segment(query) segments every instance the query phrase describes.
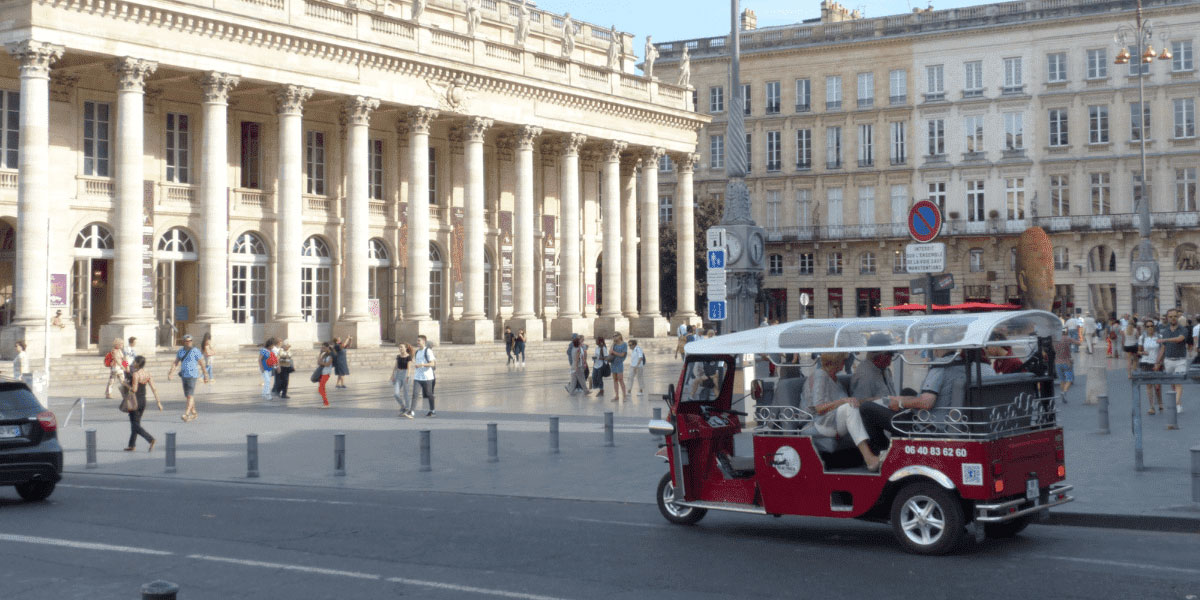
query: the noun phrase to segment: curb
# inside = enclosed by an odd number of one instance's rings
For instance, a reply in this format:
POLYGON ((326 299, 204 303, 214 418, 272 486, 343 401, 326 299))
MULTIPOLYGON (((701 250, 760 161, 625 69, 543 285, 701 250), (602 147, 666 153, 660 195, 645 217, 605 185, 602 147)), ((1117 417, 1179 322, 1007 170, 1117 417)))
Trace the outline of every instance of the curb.
POLYGON ((1200 514, 1196 517, 1182 516, 1172 516, 1134 515, 1098 513, 1076 513, 1059 511, 1051 513, 1049 518, 1039 524, 1059 526, 1123 529, 1144 531, 1192 534, 1200 534, 1200 514))

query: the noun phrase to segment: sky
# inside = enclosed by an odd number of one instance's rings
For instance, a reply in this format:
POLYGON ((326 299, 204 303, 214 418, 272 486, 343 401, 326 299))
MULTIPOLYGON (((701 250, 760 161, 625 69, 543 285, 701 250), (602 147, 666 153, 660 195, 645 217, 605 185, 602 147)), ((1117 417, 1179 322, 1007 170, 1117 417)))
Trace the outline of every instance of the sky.
MULTIPOLYGON (((536 0, 539 8, 558 14, 570 12, 573 18, 602 26, 616 25, 619 30, 638 36, 634 46, 640 57, 644 43, 644 36, 651 35, 656 43, 678 40, 718 36, 729 32, 730 0, 536 0)), ((752 9, 757 15, 759 27, 791 24, 820 16, 820 0, 741 0, 741 9, 752 9)), ((925 8, 929 0, 843 0, 842 4, 851 10, 859 8, 867 18, 907 13, 914 7, 925 8)), ((986 4, 990 0, 934 0, 933 5, 936 10, 986 4)))

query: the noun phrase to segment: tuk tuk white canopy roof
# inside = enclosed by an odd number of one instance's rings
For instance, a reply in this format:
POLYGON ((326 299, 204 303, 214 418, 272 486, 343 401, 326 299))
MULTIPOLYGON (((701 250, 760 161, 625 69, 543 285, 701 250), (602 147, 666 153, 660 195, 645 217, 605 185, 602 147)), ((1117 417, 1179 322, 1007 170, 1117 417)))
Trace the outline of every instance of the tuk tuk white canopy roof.
POLYGON ((688 354, 757 354, 843 352, 903 352, 915 350, 981 348, 987 345, 997 345, 996 340, 1024 340, 1036 337, 1061 338, 1063 325, 1059 318, 1049 311, 1020 311, 965 314, 842 319, 808 319, 729 334, 688 343, 685 348, 688 354))

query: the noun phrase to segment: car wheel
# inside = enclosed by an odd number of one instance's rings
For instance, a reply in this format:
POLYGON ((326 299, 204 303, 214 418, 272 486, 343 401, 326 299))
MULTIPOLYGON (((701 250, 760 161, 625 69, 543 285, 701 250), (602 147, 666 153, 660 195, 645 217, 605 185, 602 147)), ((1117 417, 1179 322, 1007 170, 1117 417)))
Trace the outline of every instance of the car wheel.
POLYGON ((931 482, 921 482, 907 485, 900 490, 893 502, 891 512, 891 524, 899 543, 909 552, 931 555, 943 554, 954 548, 961 539, 965 526, 965 521, 961 503, 955 494, 931 482))
POLYGON ((661 479, 657 488, 657 504, 662 515, 671 523, 688 525, 696 523, 706 515, 707 510, 696 508, 680 506, 674 503, 674 485, 669 471, 661 479))
POLYGON ((55 488, 55 482, 39 481, 32 481, 21 484, 17 484, 15 487, 18 494, 26 501, 33 502, 42 501, 46 499, 51 495, 55 488))
POLYGON ((1024 530, 1031 522, 1031 518, 1027 516, 1000 523, 992 523, 983 525, 985 534, 988 538, 1010 538, 1015 536, 1024 530))

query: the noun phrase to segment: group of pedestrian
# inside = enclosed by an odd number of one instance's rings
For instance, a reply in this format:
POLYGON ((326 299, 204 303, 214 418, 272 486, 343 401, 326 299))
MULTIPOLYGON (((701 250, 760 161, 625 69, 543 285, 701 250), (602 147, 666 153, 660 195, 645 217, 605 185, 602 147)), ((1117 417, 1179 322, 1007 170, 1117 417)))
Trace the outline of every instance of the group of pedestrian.
MULTIPOLYGON (((1181 376, 1187 374, 1189 362, 1200 361, 1200 356, 1196 355, 1197 341, 1200 336, 1200 323, 1191 322, 1179 309, 1169 309, 1165 315, 1143 317, 1127 314, 1109 324, 1109 330, 1116 329, 1117 333, 1108 336, 1114 349, 1118 348, 1125 353, 1127 369, 1131 376, 1136 371, 1148 371, 1181 376)), ((1148 414, 1154 415, 1164 410, 1161 384, 1146 384, 1146 393, 1148 404, 1148 414)), ((1174 387, 1177 414, 1183 410, 1183 386, 1177 383, 1174 387)), ((1072 335, 1069 327, 1067 335, 1072 335)))
POLYGON ((503 335, 507 359, 506 365, 525 367, 526 334, 524 329, 519 329, 517 333, 513 333, 511 327, 505 326, 503 335))
POLYGON ((434 388, 436 384, 435 372, 436 358, 426 336, 420 335, 417 339, 416 347, 406 344, 400 344, 391 379, 394 398, 400 406, 399 417, 413 419, 418 399, 418 390, 426 400, 428 409, 425 415, 428 418, 436 417, 434 388))
POLYGON ((569 380, 565 388, 570 395, 582 394, 589 395, 594 391, 598 397, 604 397, 604 379, 612 376, 614 389, 613 403, 628 399, 636 381, 638 393, 645 393, 644 372, 647 356, 636 340, 626 341, 621 333, 613 333, 611 349, 603 336, 598 336, 590 352, 584 338, 578 334, 573 334, 567 349, 569 369, 569 380), (627 367, 630 376, 627 384, 625 376, 627 367))

